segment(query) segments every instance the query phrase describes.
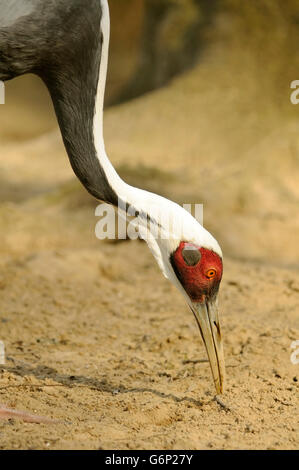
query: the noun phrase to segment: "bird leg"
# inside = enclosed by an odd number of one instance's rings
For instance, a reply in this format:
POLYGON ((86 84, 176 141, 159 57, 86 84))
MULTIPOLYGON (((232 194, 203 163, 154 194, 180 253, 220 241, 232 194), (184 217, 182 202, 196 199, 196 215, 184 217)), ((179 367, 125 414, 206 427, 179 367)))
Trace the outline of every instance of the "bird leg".
POLYGON ((20 411, 10 408, 3 404, 0 404, 0 419, 4 420, 13 419, 19 419, 25 422, 31 423, 35 423, 54 424, 59 422, 60 421, 45 417, 32 414, 22 411, 20 411))

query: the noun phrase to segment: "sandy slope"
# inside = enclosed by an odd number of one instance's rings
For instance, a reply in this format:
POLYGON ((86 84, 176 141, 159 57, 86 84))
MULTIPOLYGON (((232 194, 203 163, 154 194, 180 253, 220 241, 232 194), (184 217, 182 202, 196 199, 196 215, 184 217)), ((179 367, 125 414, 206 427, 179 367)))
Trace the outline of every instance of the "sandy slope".
POLYGON ((26 424, 16 421, 0 422, 0 448, 98 449, 129 448, 201 449, 210 448, 296 448, 298 444, 298 368, 290 362, 290 345, 299 332, 294 320, 298 307, 299 273, 294 270, 284 270, 256 262, 242 262, 226 258, 225 274, 220 298, 227 369, 227 390, 222 398, 225 408, 214 401, 214 390, 206 357, 197 329, 179 293, 162 278, 145 245, 139 242, 106 243, 97 241, 92 232, 94 222, 91 209, 61 210, 56 206, 37 211, 26 205, 2 207, 1 218, 5 217, 5 232, 2 236, 0 277, 1 299, 1 337, 6 343, 7 361, 0 374, 0 401, 12 407, 61 420, 61 424, 26 424))

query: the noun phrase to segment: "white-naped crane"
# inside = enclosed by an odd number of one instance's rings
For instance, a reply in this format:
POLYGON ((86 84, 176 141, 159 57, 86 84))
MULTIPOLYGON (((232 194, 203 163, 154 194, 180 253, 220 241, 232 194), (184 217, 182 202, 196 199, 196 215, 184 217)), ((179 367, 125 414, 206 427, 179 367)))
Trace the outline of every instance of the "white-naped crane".
POLYGON ((4 81, 28 73, 34 73, 42 79, 50 92, 63 139, 73 170, 86 189, 96 198, 117 207, 120 203, 133 207, 140 223, 140 234, 146 241, 164 275, 175 285, 184 296, 194 315, 207 351, 217 393, 223 393, 225 371, 223 351, 217 304, 217 296, 223 270, 221 249, 212 235, 185 210, 177 204, 158 195, 128 185, 120 178, 106 155, 103 136, 103 109, 108 57, 110 26, 108 0, 9 0, 0 0, 0 80, 4 81), (158 230, 159 236, 154 235, 158 230))

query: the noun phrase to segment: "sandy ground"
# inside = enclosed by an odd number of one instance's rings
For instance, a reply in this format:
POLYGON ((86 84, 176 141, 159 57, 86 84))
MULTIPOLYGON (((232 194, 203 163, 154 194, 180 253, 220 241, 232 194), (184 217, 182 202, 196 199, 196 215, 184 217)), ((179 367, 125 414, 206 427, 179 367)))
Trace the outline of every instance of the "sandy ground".
POLYGON ((291 343, 299 338, 298 196, 298 168, 299 140, 296 126, 291 120, 281 125, 274 112, 270 123, 262 113, 255 117, 244 112, 244 103, 239 92, 224 94, 212 86, 203 93, 200 87, 207 71, 203 65, 166 88, 107 112, 105 121, 107 148, 113 162, 128 181, 174 198, 180 202, 205 202, 205 224, 216 235, 224 250, 225 270, 219 298, 227 369, 227 387, 221 401, 216 402, 209 365, 197 328, 180 294, 162 277, 145 243, 129 241, 115 242, 97 240, 94 231, 97 220, 94 214, 96 204, 74 180, 57 131, 17 142, 3 141, 1 146, 0 187, 0 339, 6 343, 6 364, 0 367, 0 402, 14 408, 60 420, 55 424, 31 424, 16 420, 0 421, 0 449, 298 449, 298 366, 291 363, 291 343), (221 115, 217 105, 222 98, 221 115), (229 121, 225 118, 232 109, 229 121))

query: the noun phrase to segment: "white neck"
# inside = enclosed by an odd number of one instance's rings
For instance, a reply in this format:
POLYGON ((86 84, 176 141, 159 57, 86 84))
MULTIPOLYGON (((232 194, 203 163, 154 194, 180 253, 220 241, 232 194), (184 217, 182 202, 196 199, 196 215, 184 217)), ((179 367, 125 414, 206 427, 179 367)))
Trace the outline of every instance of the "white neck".
MULTIPOLYGON (((181 206, 158 195, 131 186, 127 184, 121 179, 112 165, 106 153, 103 135, 103 116, 104 96, 106 81, 108 61, 110 26, 109 8, 107 0, 101 0, 102 13, 101 26, 103 37, 98 87, 96 101, 96 106, 94 120, 94 136, 96 153, 102 168, 110 185, 119 198, 124 202, 128 204, 141 213, 146 214, 155 220, 161 221, 166 214, 167 218, 167 228, 164 230, 162 222, 162 237, 156 239, 156 235, 151 235, 146 231, 146 240, 152 252, 165 276, 169 278, 173 274, 169 262, 169 257, 171 253, 177 246, 180 240, 184 238, 189 241, 198 242, 199 238, 206 246, 221 254, 220 247, 214 238, 186 211, 181 206), (183 223, 184 234, 182 236, 180 222, 183 223)), ((149 226, 141 218, 139 222, 144 223, 145 229, 149 226)))
POLYGON ((97 92, 94 121, 94 142, 97 156, 106 175, 108 181, 115 193, 119 195, 127 192, 127 186, 119 176, 112 165, 106 153, 103 134, 103 118, 104 98, 107 73, 109 48, 110 28, 110 19, 108 1, 106 0, 101 0, 102 18, 101 17, 102 46, 100 66, 99 77, 97 92))
POLYGON ((176 204, 162 197, 144 190, 133 187, 124 182, 117 173, 110 161, 106 153, 103 134, 103 115, 104 97, 106 81, 108 62, 110 27, 109 7, 107 0, 101 0, 102 13, 101 28, 103 39, 100 66, 99 80, 98 85, 94 121, 93 127, 94 129, 94 142, 97 156, 110 185, 119 198, 130 205, 134 206, 139 211, 143 210, 150 215, 154 215, 156 209, 160 207, 169 204, 177 206, 176 204), (149 209, 153 214, 149 214, 149 209))
POLYGON ((103 115, 104 97, 106 81, 108 62, 110 27, 109 7, 107 0, 101 0, 102 13, 101 26, 101 30, 103 37, 100 66, 99 80, 98 85, 94 121, 93 127, 94 129, 94 142, 97 156, 110 185, 119 198, 121 200, 129 205, 133 206, 136 210, 145 212, 149 215, 153 215, 155 211, 154 207, 160 207, 162 202, 172 203, 164 198, 155 194, 130 186, 121 179, 112 165, 106 153, 103 134, 103 115))

